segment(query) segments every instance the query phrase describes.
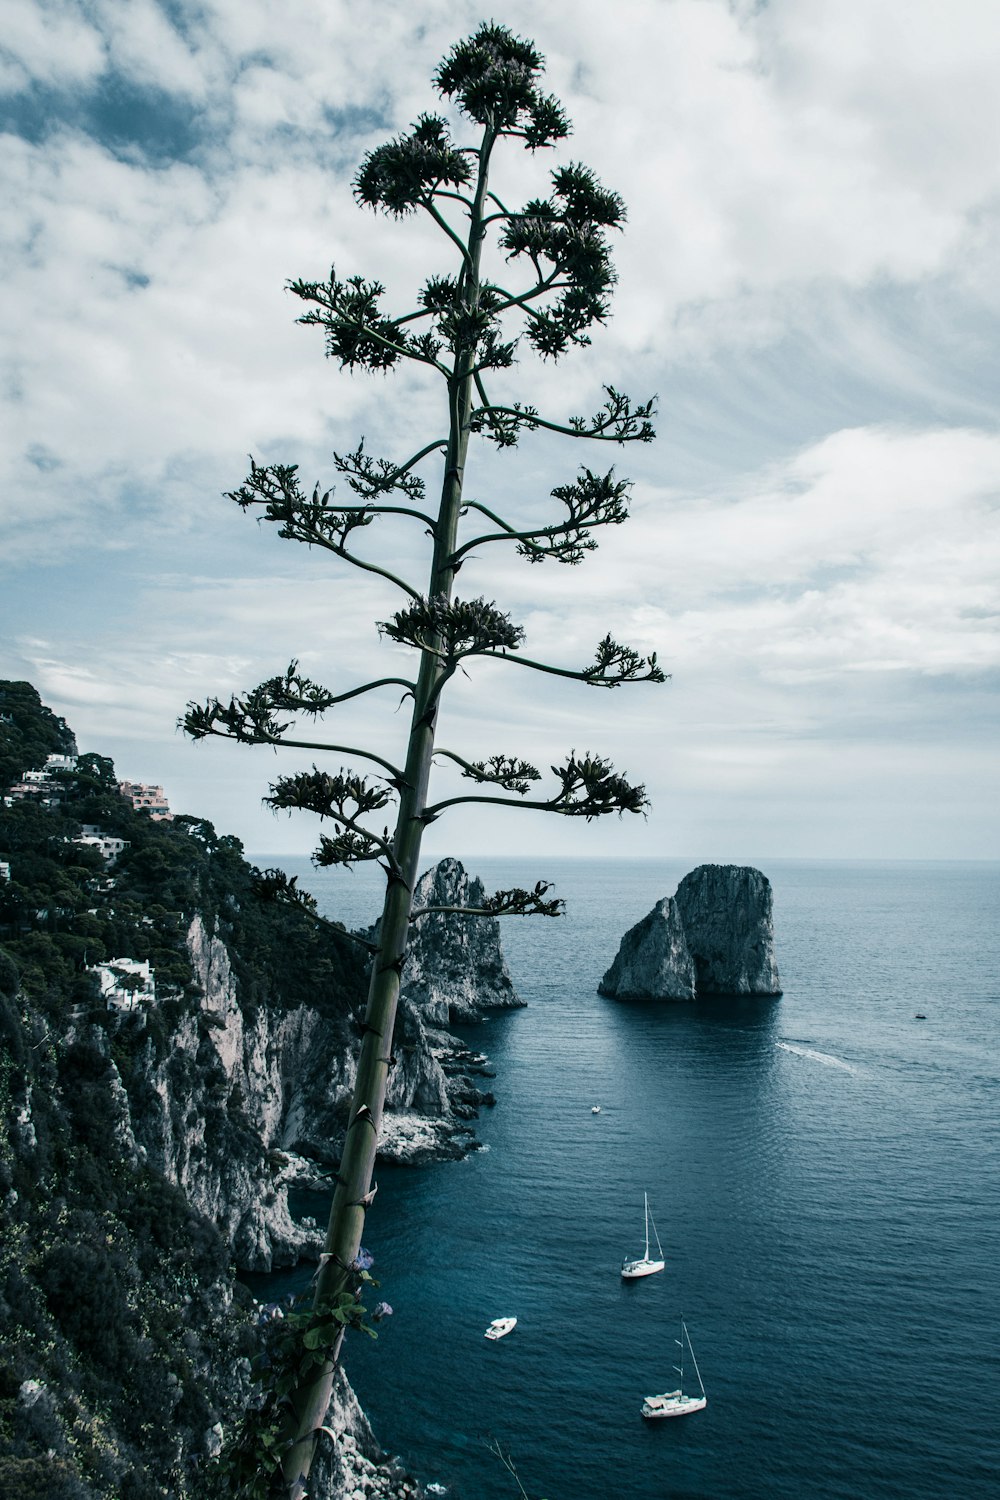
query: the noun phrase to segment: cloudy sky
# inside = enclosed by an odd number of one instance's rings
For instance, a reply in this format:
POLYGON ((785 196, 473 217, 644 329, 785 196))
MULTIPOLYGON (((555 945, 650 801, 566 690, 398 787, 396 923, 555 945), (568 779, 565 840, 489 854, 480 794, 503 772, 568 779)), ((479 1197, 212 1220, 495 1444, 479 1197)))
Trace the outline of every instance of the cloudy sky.
MULTIPOLYGON (((605 383, 659 398, 658 442, 611 456, 635 482, 630 525, 614 530, 581 568, 533 567, 491 549, 462 573, 462 593, 493 598, 527 628, 529 655, 582 667, 605 630, 661 657, 672 681, 607 694, 487 663, 451 693, 440 741, 475 757, 505 749, 546 766, 572 748, 603 753, 650 789, 651 816, 588 826, 533 814, 472 816, 433 828, 432 852, 546 851, 764 861, 769 857, 1000 858, 997 736, 1000 392, 1000 9, 990 0, 625 0, 516 0, 490 12, 460 0, 285 0, 7 0, 0 52, 3 121, 2 674, 31 680, 87 748, 114 755, 120 775, 163 783, 175 809, 205 815, 256 852, 307 853, 316 826, 261 810, 268 780, 302 758, 183 739, 174 726, 186 702, 250 687, 297 657, 310 675, 337 689, 405 665, 373 626, 398 606, 388 590, 276 536, 223 498, 256 459, 299 463, 307 481, 333 479, 329 453, 357 445, 402 459, 441 427, 440 394, 413 376, 350 377, 325 360, 317 331, 297 326, 287 279, 359 272, 386 282, 393 311, 405 312, 428 267, 446 268, 448 246, 423 224, 385 221, 354 205, 350 181, 363 154, 439 104, 428 79, 448 46, 492 15, 537 42, 576 129, 560 158, 586 161, 629 205, 613 318, 588 350, 546 367, 525 353, 506 389, 558 417, 595 410, 605 383)), ((537 434, 514 455, 474 450, 468 492, 522 514, 545 512, 549 490, 609 453, 537 434)), ((400 755, 407 712, 387 694, 341 710, 329 737, 400 755)), ((425 586, 425 538, 387 525, 371 545, 425 586)), ((543 191, 551 161, 509 148, 497 174, 511 195, 543 191)))

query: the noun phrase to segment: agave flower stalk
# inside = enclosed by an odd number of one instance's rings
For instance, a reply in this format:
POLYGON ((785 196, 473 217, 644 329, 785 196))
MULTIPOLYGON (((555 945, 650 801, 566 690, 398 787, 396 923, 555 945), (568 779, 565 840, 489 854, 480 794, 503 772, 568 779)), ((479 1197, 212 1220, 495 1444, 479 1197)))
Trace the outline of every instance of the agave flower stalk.
MULTIPOLYGON (((473 143, 456 145, 447 119, 424 114, 410 131, 367 155, 354 182, 358 202, 396 218, 425 213, 443 235, 450 266, 424 283, 414 308, 395 316, 383 307, 384 287, 359 276, 289 284, 307 308, 298 321, 323 329, 327 353, 348 370, 388 371, 408 360, 442 383, 443 429, 403 464, 370 455, 362 443, 333 462, 352 495, 344 504, 330 487, 303 488, 296 464, 257 464, 231 499, 277 525, 280 536, 323 549, 397 587, 405 601, 379 631, 416 654, 414 677, 384 676, 334 694, 301 675, 297 662, 240 698, 190 706, 183 722, 195 739, 220 736, 251 744, 283 744, 364 761, 369 773, 312 771, 280 779, 267 799, 273 807, 306 809, 333 823, 313 858, 320 865, 377 861, 387 879, 353 1096, 315 1295, 317 1325, 333 1329, 326 1344, 312 1327, 306 1356, 283 1396, 287 1418, 281 1467, 289 1500, 304 1500, 317 1437, 325 1428, 333 1377, 356 1283, 364 1219, 374 1197, 373 1175, 389 1074, 402 968, 411 924, 427 913, 411 910, 426 825, 455 806, 476 802, 591 818, 614 812, 644 812, 647 796, 598 755, 571 753, 555 767, 552 793, 529 796, 541 773, 515 755, 492 752, 476 762, 436 744, 439 712, 447 681, 478 656, 604 688, 666 680, 656 660, 605 636, 591 665, 578 668, 537 661, 520 653, 525 632, 492 602, 455 598, 455 576, 478 549, 506 542, 530 563, 579 564, 596 545, 595 531, 627 519, 629 482, 583 468, 577 479, 549 492, 565 513, 524 526, 465 496, 471 440, 510 449, 523 432, 546 431, 572 438, 620 444, 652 440, 653 401, 636 404, 609 385, 594 416, 557 419, 519 402, 494 403, 487 389, 493 372, 510 369, 520 346, 551 360, 590 343, 589 330, 606 319, 614 276, 608 234, 625 220, 623 202, 578 163, 554 169, 550 195, 510 210, 489 186, 496 146, 515 142, 532 152, 553 147, 571 128, 559 103, 538 88, 543 62, 535 47, 500 25, 488 24, 452 49, 437 69, 435 86, 476 129, 473 143), (386 751, 319 740, 291 725, 389 685, 413 697, 405 754, 400 764, 386 751), (355 550, 379 516, 412 518, 432 540, 424 588, 355 550), (449 759, 478 789, 431 802, 430 785, 435 756, 449 759), (441 464, 439 504, 427 509, 421 466, 441 464), (484 274, 483 254, 493 238, 505 258, 502 282, 484 274), (378 816, 395 798, 395 827, 377 828, 378 816), (467 537, 468 519, 487 530, 467 537)), ((500 891, 466 915, 560 913, 541 881, 533 890, 500 891)), ((261 876, 260 893, 309 904, 277 871, 261 876)))

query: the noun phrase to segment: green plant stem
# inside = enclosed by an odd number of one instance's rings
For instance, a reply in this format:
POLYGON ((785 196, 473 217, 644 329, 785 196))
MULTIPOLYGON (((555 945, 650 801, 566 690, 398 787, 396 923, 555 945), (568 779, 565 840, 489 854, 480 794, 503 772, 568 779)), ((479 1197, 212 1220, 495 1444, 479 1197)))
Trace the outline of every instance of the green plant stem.
MULTIPOLYGON (((316 1307, 329 1302, 348 1286, 351 1264, 358 1253, 372 1180, 389 1073, 391 1048, 413 892, 417 877, 435 735, 440 680, 448 670, 442 659, 440 639, 422 649, 393 847, 398 874, 390 875, 385 895, 378 950, 374 960, 354 1094, 316 1290, 316 1307)), ((473 400, 474 347, 456 352, 455 368, 448 381, 450 427, 428 595, 451 599, 456 569, 454 563, 473 400)), ((342 1339, 341 1333, 319 1370, 305 1378, 291 1397, 296 1427, 282 1465, 290 1500, 303 1500, 319 1431, 325 1420, 342 1339)), ((477 185, 467 246, 461 246, 464 263, 462 287, 467 308, 472 312, 478 304, 489 161, 496 135, 487 126, 480 147, 477 185)))

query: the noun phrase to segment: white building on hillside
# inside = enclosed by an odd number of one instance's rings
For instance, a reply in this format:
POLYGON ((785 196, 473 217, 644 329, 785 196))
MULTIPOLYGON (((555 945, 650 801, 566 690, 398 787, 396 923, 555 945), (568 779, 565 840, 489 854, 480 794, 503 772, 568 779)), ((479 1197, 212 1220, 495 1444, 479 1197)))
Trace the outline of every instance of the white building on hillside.
POLYGON ((97 848, 101 853, 106 863, 113 864, 125 848, 129 847, 130 841, 103 832, 97 827, 93 825, 83 825, 81 834, 71 841, 75 843, 97 848))
POLYGON ((102 995, 109 1010, 132 1011, 140 1008, 143 1002, 155 1002, 155 977, 149 961, 140 961, 129 958, 113 958, 106 963, 93 966, 87 971, 98 974, 102 995))
POLYGON ((74 755, 49 754, 46 759, 46 771, 50 773, 58 771, 76 771, 78 757, 74 755))

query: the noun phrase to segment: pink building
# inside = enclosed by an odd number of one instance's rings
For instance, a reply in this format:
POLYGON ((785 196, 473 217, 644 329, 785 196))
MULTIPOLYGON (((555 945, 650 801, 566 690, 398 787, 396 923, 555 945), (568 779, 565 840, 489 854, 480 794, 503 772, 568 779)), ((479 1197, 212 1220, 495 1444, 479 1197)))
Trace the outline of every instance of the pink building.
POLYGON ((162 787, 143 783, 136 783, 129 781, 122 781, 118 783, 120 794, 130 800, 134 809, 138 812, 145 812, 153 821, 171 820, 172 816, 162 787))

